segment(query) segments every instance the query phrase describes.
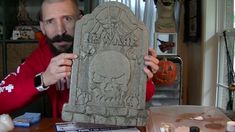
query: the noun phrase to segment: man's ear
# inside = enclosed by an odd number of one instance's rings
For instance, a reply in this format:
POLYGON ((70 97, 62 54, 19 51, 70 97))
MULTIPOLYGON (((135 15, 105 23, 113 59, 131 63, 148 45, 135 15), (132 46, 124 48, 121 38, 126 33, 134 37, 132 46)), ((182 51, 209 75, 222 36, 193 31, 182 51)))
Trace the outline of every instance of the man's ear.
POLYGON ((42 21, 40 21, 40 28, 43 34, 45 35, 45 31, 44 26, 42 21))

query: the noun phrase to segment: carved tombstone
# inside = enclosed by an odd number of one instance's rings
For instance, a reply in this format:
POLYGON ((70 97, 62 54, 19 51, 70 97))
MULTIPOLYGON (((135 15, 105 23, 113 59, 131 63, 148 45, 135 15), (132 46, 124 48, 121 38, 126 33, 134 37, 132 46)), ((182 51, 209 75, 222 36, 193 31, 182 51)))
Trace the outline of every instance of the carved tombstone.
POLYGON ((144 54, 147 54, 148 48, 148 35, 147 30, 143 23, 139 22, 137 19, 127 6, 117 2, 108 2, 99 6, 90 14, 85 16, 80 20, 76 24, 74 46, 74 53, 78 54, 79 58, 73 62, 72 70, 69 102, 63 106, 62 119, 66 121, 84 122, 86 123, 105 124, 127 126, 141 126, 145 125, 147 115, 147 111, 145 107, 146 81, 146 76, 143 71, 144 63, 144 54))

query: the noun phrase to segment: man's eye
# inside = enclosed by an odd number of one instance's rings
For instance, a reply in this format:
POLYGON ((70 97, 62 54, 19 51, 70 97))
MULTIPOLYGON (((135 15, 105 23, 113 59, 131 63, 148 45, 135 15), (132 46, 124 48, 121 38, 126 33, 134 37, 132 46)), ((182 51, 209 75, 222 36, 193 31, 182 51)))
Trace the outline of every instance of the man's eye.
POLYGON ((44 24, 47 24, 48 25, 53 23, 53 20, 48 20, 44 22, 46 23, 44 24))
POLYGON ((73 18, 71 17, 65 17, 65 20, 69 22, 73 20, 73 18))

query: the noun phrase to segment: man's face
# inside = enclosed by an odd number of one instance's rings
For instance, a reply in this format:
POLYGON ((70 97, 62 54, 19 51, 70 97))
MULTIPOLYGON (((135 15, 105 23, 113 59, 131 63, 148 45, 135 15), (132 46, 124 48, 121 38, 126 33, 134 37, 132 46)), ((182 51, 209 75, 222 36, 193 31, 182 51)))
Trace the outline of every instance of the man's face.
POLYGON ((71 51, 73 44, 73 40, 75 27, 75 23, 78 18, 78 13, 75 6, 70 0, 66 0, 62 1, 50 3, 46 2, 42 4, 42 21, 40 21, 40 27, 44 35, 46 35, 47 41, 53 49, 56 55, 57 54, 65 52, 71 52, 71 51))

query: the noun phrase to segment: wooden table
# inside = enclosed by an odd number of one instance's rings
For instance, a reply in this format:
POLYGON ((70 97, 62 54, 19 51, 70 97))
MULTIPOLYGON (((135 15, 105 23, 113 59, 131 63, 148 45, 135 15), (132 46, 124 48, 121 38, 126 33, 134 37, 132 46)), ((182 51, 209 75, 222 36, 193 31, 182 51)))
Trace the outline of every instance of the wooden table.
POLYGON ((27 128, 17 127, 15 127, 13 131, 10 132, 55 132, 55 124, 56 122, 60 122, 62 121, 57 119, 55 120, 51 118, 43 118, 40 122, 33 125, 27 128))
MULTIPOLYGON (((40 121, 40 122, 33 125, 27 128, 17 127, 15 127, 13 131, 10 132, 55 132, 55 123, 62 122, 64 122, 60 119, 44 118, 40 121)), ((146 132, 145 127, 138 127, 138 128, 141 132, 145 132, 145 130, 146 132)))
POLYGON ((183 105, 174 105, 172 106, 171 106, 152 107, 150 111, 149 118, 146 128, 146 132, 159 132, 161 127, 162 128, 165 126, 169 127, 173 130, 177 132, 187 132, 190 130, 186 130, 182 131, 181 129, 189 129, 189 127, 194 126, 195 126, 199 127, 201 132, 225 132, 226 130, 226 122, 231 120, 223 113, 218 109, 214 107, 206 106, 183 105))
MULTIPOLYGON (((175 129, 176 129, 182 126, 190 127, 191 126, 198 126, 202 132, 225 132, 226 126, 226 122, 230 120, 229 118, 218 109, 214 107, 202 106, 194 106, 186 105, 188 106, 181 105, 178 105, 174 106, 170 106, 152 107, 150 112, 149 113, 149 118, 146 127, 138 127, 138 129, 142 132, 159 132, 160 128, 163 123, 168 124, 169 124, 175 129), (198 116, 202 116, 204 120, 199 120, 193 118, 198 116)), ((35 124, 28 128, 23 128, 17 127, 11 132, 55 132, 55 123, 63 121, 58 119, 54 120, 51 118, 43 118, 39 123, 35 124)))

